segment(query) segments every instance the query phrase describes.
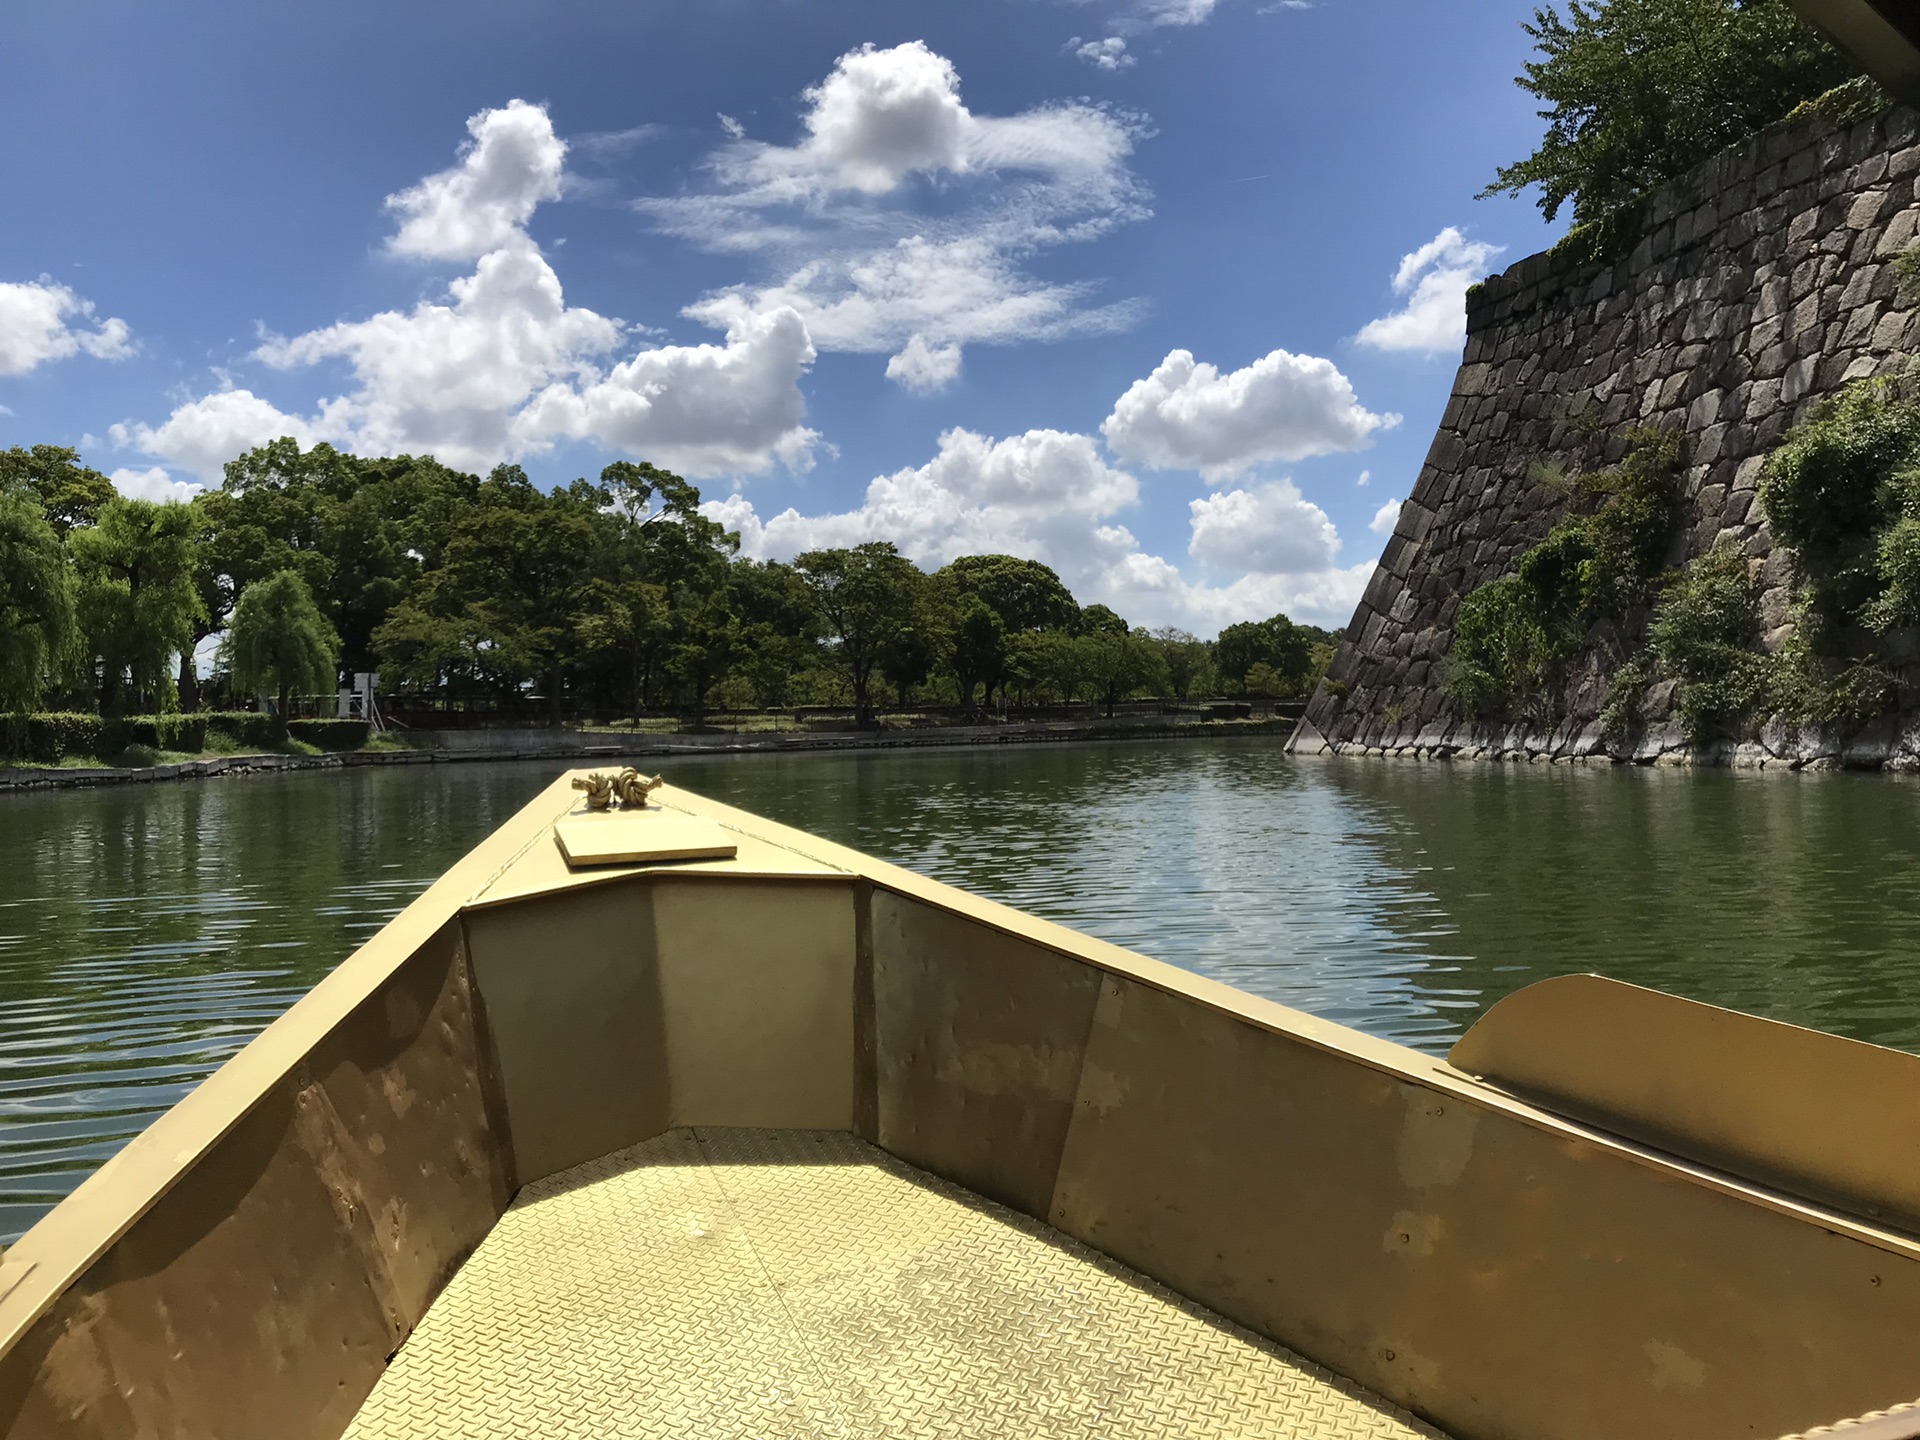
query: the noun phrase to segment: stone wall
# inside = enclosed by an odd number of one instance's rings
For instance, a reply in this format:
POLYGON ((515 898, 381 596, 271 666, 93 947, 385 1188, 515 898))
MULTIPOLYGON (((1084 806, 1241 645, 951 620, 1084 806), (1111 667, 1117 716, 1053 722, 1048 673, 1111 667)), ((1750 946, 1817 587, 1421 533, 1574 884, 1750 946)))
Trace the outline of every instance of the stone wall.
POLYGON ((1301 752, 1613 759, 1731 759, 1739 763, 1920 763, 1920 716, 1895 717, 1844 739, 1779 728, 1694 756, 1675 720, 1671 682, 1652 687, 1626 740, 1609 748, 1598 720, 1609 666, 1595 654, 1576 667, 1554 729, 1491 726, 1464 716, 1439 684, 1461 597, 1500 575, 1561 516, 1564 492, 1537 479, 1543 464, 1566 474, 1589 472, 1620 459, 1633 426, 1680 428, 1686 437, 1683 507, 1668 563, 1683 564, 1728 535, 1745 546, 1762 593, 1761 617, 1770 648, 1788 634, 1790 555, 1774 549, 1755 497, 1763 462, 1786 430, 1849 379, 1903 368, 1920 342, 1920 313, 1900 299, 1893 259, 1916 239, 1920 114, 1900 104, 1844 129, 1816 114, 1780 123, 1649 198, 1635 248, 1615 264, 1579 263, 1556 251, 1528 257, 1469 293, 1464 359, 1430 452, 1329 672, 1310 705, 1293 748, 1301 752))

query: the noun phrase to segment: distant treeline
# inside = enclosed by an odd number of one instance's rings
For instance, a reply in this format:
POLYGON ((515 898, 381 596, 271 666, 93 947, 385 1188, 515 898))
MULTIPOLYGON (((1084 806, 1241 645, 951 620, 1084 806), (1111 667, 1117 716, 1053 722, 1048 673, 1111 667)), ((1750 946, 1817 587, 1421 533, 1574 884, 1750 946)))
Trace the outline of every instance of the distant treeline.
POLYGON ((1131 626, 1105 605, 1080 605, 1049 566, 1007 555, 969 555, 927 574, 884 541, 810 552, 787 564, 740 558, 738 537, 702 515, 695 486, 650 464, 622 462, 548 493, 511 465, 477 478, 424 457, 366 458, 282 438, 229 462, 222 487, 176 505, 126 499, 68 448, 41 446, 0 452, 0 713, 49 710, 126 714, 231 706, 252 696, 327 693, 340 675, 378 669, 386 694, 422 709, 482 709, 565 720, 822 705, 851 705, 866 724, 879 706, 1113 703, 1134 696, 1299 696, 1308 692, 1332 655, 1333 634, 1280 617, 1228 627, 1215 641, 1131 626), (214 633, 227 636, 213 680, 197 680, 190 657, 214 633))

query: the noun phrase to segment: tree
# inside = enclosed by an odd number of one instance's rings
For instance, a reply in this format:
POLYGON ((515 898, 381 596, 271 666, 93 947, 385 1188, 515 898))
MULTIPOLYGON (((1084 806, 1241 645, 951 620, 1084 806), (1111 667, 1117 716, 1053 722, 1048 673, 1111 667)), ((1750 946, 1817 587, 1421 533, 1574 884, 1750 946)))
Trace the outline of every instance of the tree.
POLYGON ((115 498, 101 508, 96 526, 73 530, 68 540, 78 579, 78 612, 89 650, 100 662, 99 705, 103 714, 117 714, 131 690, 164 708, 176 700, 169 662, 195 645, 204 609, 196 582, 196 517, 188 506, 115 498))
POLYGON ((1168 672, 1169 685, 1175 698, 1183 702, 1189 699, 1195 688, 1210 671, 1212 663, 1210 646, 1188 632, 1169 625, 1153 632, 1153 637, 1159 646, 1168 672))
POLYGON ((1546 103, 1547 134, 1532 156, 1502 168, 1484 194, 1517 193, 1537 183, 1540 207, 1549 221, 1571 200, 1575 223, 1593 222, 1858 73, 1854 66, 1795 16, 1787 0, 1570 0, 1565 18, 1551 4, 1535 10, 1533 23, 1523 25, 1543 58, 1527 64, 1515 83, 1546 103))
POLYGON ((1118 702, 1142 689, 1165 687, 1166 667, 1158 646, 1144 629, 1125 631, 1099 629, 1075 642, 1083 654, 1086 673, 1104 702, 1106 717, 1111 718, 1118 702))
POLYGON ((796 569, 783 563, 742 560, 731 565, 728 578, 741 625, 736 673, 750 689, 758 706, 765 708, 788 704, 797 674, 807 668, 816 652, 820 620, 809 588, 796 569))
POLYGON ((1075 633, 1086 635, 1127 635, 1130 630, 1128 622, 1105 604, 1095 604, 1086 607, 1079 612, 1072 627, 1075 633))
POLYGON ((810 588, 833 644, 833 651, 853 691, 856 723, 864 728, 872 723, 871 678, 888 646, 914 621, 919 587, 926 577, 889 542, 868 542, 852 548, 817 550, 799 556, 793 563, 810 588))
POLYGON ((582 606, 576 618, 576 633, 583 652, 604 658, 615 673, 614 686, 636 723, 649 704, 652 680, 662 664, 671 634, 671 611, 665 586, 635 580, 619 582, 595 580, 583 591, 582 606))
POLYGON ((960 593, 976 596, 998 615, 1007 633, 1072 627, 1080 608, 1055 571, 1042 563, 1002 554, 957 557, 939 573, 960 593))
POLYGON ((1276 678, 1265 683, 1278 684, 1287 695, 1300 692, 1312 670, 1312 645, 1325 634, 1311 627, 1297 625, 1282 613, 1260 622, 1245 622, 1223 628, 1215 644, 1215 661, 1221 678, 1235 688, 1246 689, 1249 673, 1256 664, 1266 664, 1276 678))
POLYGON ((26 490, 36 498, 53 530, 62 541, 74 529, 96 524, 101 509, 118 494, 107 476, 80 464, 75 449, 38 444, 30 449, 17 447, 0 452, 0 492, 26 490))
POLYGON ((0 712, 33 710, 40 702, 55 671, 71 658, 78 634, 73 579, 59 536, 34 493, 23 486, 11 488, 0 478, 0 712))
POLYGON ((993 691, 1005 674, 1008 658, 1006 628, 1001 616, 976 594, 962 592, 952 600, 945 629, 945 660, 955 677, 962 709, 972 710, 975 687, 985 685, 984 704, 991 704, 993 691))
POLYGON ((278 713, 285 721, 293 693, 332 692, 338 680, 339 639, 300 575, 290 569, 249 585, 236 603, 223 645, 223 655, 238 691, 276 693, 278 713))

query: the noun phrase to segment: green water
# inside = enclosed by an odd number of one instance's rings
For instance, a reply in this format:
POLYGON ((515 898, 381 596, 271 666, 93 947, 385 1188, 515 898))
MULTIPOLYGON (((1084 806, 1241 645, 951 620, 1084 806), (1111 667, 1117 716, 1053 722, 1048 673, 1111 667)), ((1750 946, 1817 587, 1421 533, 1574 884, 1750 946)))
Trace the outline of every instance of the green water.
MULTIPOLYGON (((1289 760, 1268 740, 690 759, 665 766, 671 780, 1285 1003, 1422 1049, 1443 1050, 1489 1003, 1535 978, 1585 969, 1877 1042, 1920 1050, 1920 785, 1880 777, 1289 760)), ((0 1239, 10 1239, 252 1035, 558 772, 559 762, 309 773, 0 797, 0 1239)))

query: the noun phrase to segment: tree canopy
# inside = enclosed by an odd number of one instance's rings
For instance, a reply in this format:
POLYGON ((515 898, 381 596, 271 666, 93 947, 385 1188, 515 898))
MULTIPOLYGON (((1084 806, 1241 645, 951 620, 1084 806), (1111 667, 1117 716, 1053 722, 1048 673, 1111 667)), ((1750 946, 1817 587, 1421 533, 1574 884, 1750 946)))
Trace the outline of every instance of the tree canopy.
POLYGON ((97 525, 74 531, 67 537, 78 583, 78 612, 90 645, 100 661, 98 703, 102 714, 113 715, 142 700, 153 710, 172 709, 177 700, 170 666, 177 655, 192 651, 205 610, 196 583, 195 518, 189 507, 115 497, 100 508, 97 525))
MULTIPOLYGON (((1174 630, 1149 635, 1105 604, 1080 605, 1056 571, 1039 561, 1003 554, 961 556, 931 574, 885 541, 812 552, 790 564, 741 558, 738 539, 702 511, 698 488, 658 466, 624 461, 552 490, 510 465, 476 477, 422 456, 366 457, 283 438, 234 458, 220 487, 181 505, 125 500, 70 450, 42 446, 0 454, 0 707, 167 708, 178 698, 188 709, 268 693, 285 712, 300 697, 331 696, 340 672, 379 669, 388 706, 423 715, 470 711, 563 721, 852 704, 862 724, 875 724, 882 704, 969 709, 1100 703, 1109 710, 1133 695, 1245 694, 1249 660, 1233 626, 1219 645, 1174 630), (200 641, 225 631, 223 664, 198 695, 191 658, 200 641)), ((1281 694, 1305 694, 1318 672, 1292 662, 1281 694)), ((1259 624, 1292 635, 1284 615, 1259 624)))
POLYGON ((297 571, 284 570, 245 588, 235 606, 223 645, 223 655, 237 689, 275 693, 278 715, 287 716, 291 695, 331 690, 337 681, 338 637, 316 604, 307 585, 297 571))
POLYGON ((1515 83, 1546 103, 1547 132, 1535 153, 1499 170, 1484 194, 1515 193, 1537 185, 1539 206, 1550 221, 1570 202, 1576 224, 1597 221, 1647 191, 1859 73, 1854 65, 1796 17, 1786 0, 1569 0, 1565 16, 1552 4, 1538 8, 1525 28, 1542 58, 1527 64, 1515 83))
POLYGON ((78 635, 73 579, 56 530, 33 496, 23 488, 10 489, 0 480, 0 712, 31 710, 38 705, 59 667, 71 659, 78 635))

